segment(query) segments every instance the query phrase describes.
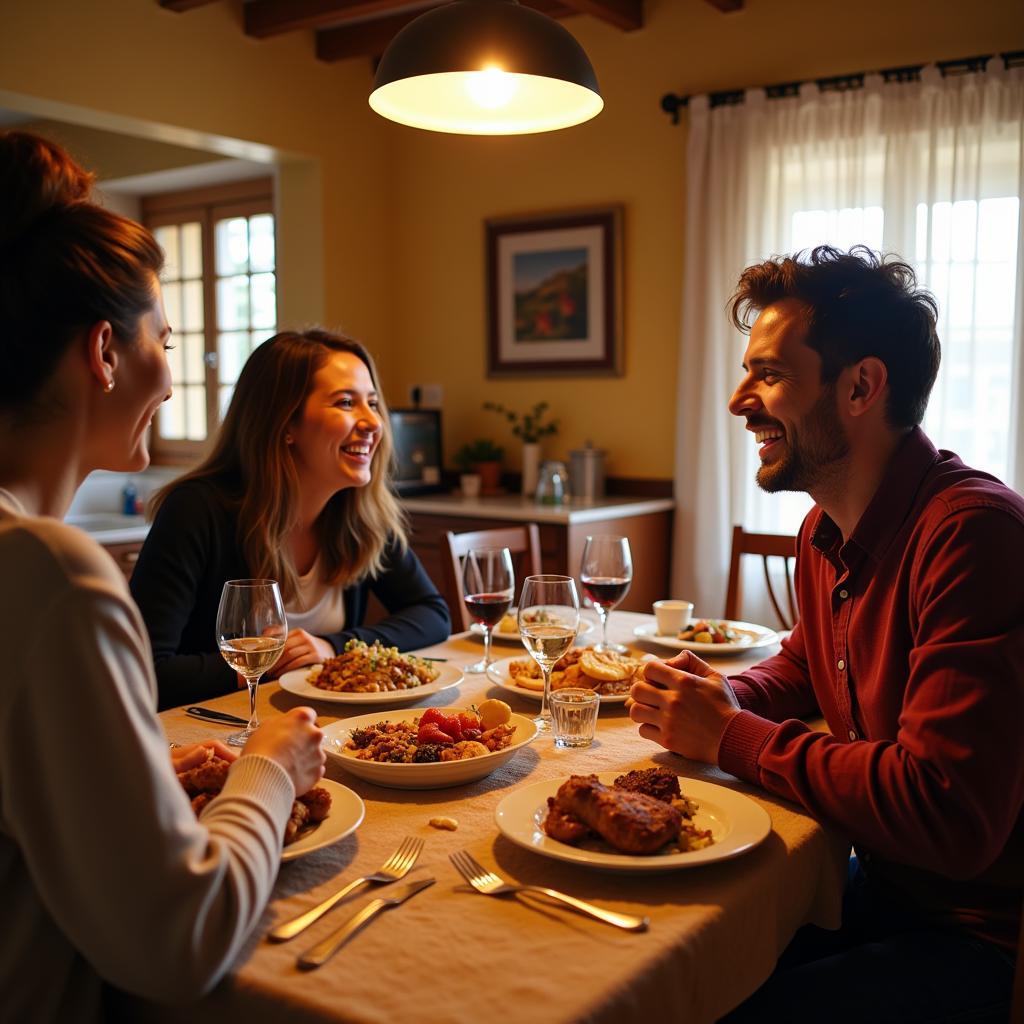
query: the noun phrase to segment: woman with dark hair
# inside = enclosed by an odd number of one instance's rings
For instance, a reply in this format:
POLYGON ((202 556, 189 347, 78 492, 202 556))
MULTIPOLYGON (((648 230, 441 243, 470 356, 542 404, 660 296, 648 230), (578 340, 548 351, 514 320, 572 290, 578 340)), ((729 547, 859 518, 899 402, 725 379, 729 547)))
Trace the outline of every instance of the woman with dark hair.
MULTIPOLYGON (((3 1019, 64 1022, 102 1019, 102 980, 145 997, 167 1001, 194 998, 211 987, 227 969, 262 913, 279 865, 282 837, 294 796, 309 789, 323 773, 322 736, 308 707, 278 717, 254 734, 231 768, 223 793, 197 819, 175 774, 155 711, 156 687, 144 624, 112 559, 92 539, 61 521, 79 483, 94 468, 136 472, 147 466, 146 428, 171 389, 165 351, 169 336, 158 281, 163 255, 147 230, 88 201, 92 178, 60 148, 34 135, 0 133, 0 348, 5 370, 0 380, 0 641, 7 657, 0 692, 0 890, 8 939, 0 950, 3 1019)), ((208 750, 201 746, 175 752, 179 771, 205 761, 208 750)))
POLYGON ((411 650, 446 639, 450 625, 446 604, 408 546, 402 512, 389 484, 393 451, 386 409, 371 356, 360 343, 319 330, 280 333, 256 348, 243 368, 213 451, 203 463, 156 495, 154 520, 130 584, 149 630, 163 708, 232 691, 239 683, 216 649, 215 616, 224 579, 263 576, 279 580, 291 629, 274 675, 330 658, 352 638, 411 650), (362 625, 371 591, 389 614, 373 626, 362 625))

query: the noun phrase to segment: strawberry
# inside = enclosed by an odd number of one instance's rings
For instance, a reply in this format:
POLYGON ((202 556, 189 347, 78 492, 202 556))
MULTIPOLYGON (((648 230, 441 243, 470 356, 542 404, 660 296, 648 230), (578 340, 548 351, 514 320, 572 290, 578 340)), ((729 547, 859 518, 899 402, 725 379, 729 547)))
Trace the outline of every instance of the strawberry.
POLYGON ((417 743, 421 745, 428 744, 440 744, 451 745, 453 742, 453 738, 441 730, 437 724, 432 722, 420 725, 417 736, 417 743))
POLYGON ((467 710, 459 713, 458 717, 464 737, 467 730, 475 730, 479 731, 481 728, 481 721, 479 715, 472 711, 467 710))
POLYGON ((425 710, 420 717, 419 722, 420 726, 432 723, 438 725, 447 717, 443 711, 438 708, 432 707, 425 710))
POLYGON ((438 727, 456 742, 462 740, 462 728, 459 713, 442 715, 442 719, 438 722, 438 727))

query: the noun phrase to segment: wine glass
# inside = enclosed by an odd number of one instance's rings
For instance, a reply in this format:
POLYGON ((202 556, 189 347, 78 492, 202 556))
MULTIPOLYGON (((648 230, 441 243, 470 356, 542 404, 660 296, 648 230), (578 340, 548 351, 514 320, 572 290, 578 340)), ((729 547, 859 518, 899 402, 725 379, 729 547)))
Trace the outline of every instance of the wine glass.
POLYGON ((259 679, 278 659, 283 649, 287 632, 287 621, 277 581, 262 579, 228 580, 224 585, 218 608, 216 630, 218 647, 226 662, 246 679, 250 702, 249 721, 243 730, 227 737, 226 743, 242 747, 259 724, 256 708, 256 689, 259 679))
POLYGON ((482 626, 484 633, 484 655, 482 660, 465 668, 466 673, 485 673, 491 663, 490 655, 493 629, 510 607, 514 593, 514 578, 511 554, 509 548, 487 548, 483 549, 470 549, 466 554, 462 566, 464 602, 473 620, 482 626))
POLYGON ((603 631, 602 643, 595 645, 595 650, 628 653, 628 649, 620 644, 608 643, 608 619, 610 611, 623 599, 629 590, 632 578, 632 561, 628 538, 621 536, 587 536, 582 558, 581 581, 585 596, 594 604, 602 623, 603 631))
POLYGON ((523 644, 542 670, 544 685, 540 713, 534 720, 540 732, 551 729, 551 715, 549 707, 551 673, 554 666, 573 645, 579 626, 579 603, 575 582, 572 577, 556 575, 540 575, 526 577, 518 608, 518 625, 523 644))

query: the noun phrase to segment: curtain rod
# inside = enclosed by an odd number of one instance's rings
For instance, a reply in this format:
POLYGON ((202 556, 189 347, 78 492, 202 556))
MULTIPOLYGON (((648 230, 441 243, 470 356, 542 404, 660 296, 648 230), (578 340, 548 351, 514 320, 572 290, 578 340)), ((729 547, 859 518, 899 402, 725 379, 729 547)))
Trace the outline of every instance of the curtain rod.
MULTIPOLYGON (((916 81, 920 79, 920 72, 928 65, 919 64, 883 69, 876 72, 862 72, 819 78, 812 80, 822 91, 844 91, 862 88, 867 74, 880 74, 886 83, 916 81)), ((984 70, 987 62, 994 54, 934 62, 941 74, 947 76, 975 73, 984 70)), ((673 126, 679 123, 680 109, 688 104, 690 97, 669 93, 661 98, 661 109, 671 116, 673 126)), ((797 81, 766 86, 764 91, 768 100, 796 96, 804 82, 797 81)), ((710 107, 743 103, 746 89, 734 90, 714 92, 709 95, 710 107)), ((999 54, 1007 68, 1024 66, 1024 49, 999 54)))

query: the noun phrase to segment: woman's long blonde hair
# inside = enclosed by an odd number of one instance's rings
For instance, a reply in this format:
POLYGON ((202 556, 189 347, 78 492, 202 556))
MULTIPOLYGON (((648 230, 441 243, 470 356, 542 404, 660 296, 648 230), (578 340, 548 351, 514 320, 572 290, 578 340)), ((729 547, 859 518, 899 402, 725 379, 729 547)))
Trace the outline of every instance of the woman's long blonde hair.
POLYGON ((365 364, 378 395, 382 432, 374 456, 371 480, 366 486, 345 488, 331 497, 315 524, 322 570, 327 583, 347 586, 381 572, 385 548, 392 537, 405 549, 408 541, 404 515, 390 485, 395 452, 387 411, 372 358, 362 344, 317 328, 301 332, 280 332, 256 348, 241 371, 226 415, 210 455, 195 468, 157 492, 150 511, 154 514, 170 491, 187 480, 210 480, 236 508, 237 537, 249 571, 256 577, 278 579, 286 602, 298 593, 298 575, 283 541, 296 523, 299 483, 295 465, 285 438, 312 389, 314 376, 335 351, 352 353, 365 364))

